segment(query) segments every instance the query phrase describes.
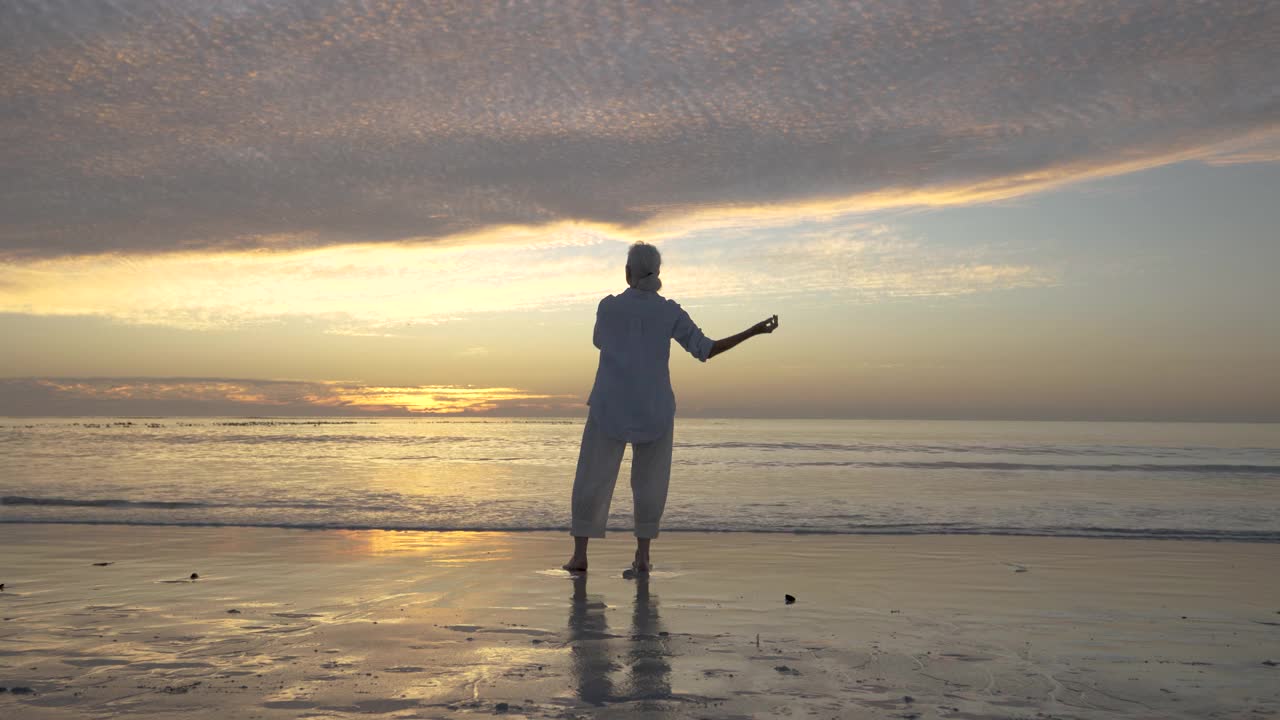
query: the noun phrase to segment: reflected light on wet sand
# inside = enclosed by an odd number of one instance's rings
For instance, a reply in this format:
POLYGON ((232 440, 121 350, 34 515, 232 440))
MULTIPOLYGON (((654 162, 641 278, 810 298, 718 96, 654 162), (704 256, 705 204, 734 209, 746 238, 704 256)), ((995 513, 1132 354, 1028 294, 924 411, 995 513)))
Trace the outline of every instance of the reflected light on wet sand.
POLYGON ((339 551, 342 555, 387 556, 417 555, 430 558, 433 564, 460 565, 509 559, 511 555, 510 536, 502 533, 472 532, 466 533, 440 532, 354 530, 338 530, 333 532, 344 540, 339 551))

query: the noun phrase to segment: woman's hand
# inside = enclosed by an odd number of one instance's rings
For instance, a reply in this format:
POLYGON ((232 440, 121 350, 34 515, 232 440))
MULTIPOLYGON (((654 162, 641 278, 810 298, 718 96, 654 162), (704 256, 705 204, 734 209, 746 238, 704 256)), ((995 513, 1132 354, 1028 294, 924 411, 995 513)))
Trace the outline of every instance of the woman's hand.
POLYGON ((753 335, 764 334, 770 334, 778 327, 779 323, 777 314, 751 327, 751 332, 753 335))
POLYGON ((767 319, 762 321, 735 335, 714 341, 712 348, 708 356, 708 360, 736 346, 745 340, 755 335, 772 333, 778 326, 778 316, 774 315, 767 319))

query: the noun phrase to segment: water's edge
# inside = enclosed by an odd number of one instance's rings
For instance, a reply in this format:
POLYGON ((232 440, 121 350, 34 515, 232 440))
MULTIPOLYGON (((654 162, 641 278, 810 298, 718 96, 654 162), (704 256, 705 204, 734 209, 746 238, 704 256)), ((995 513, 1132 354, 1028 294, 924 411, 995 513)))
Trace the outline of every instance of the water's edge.
MULTIPOLYGON (((839 529, 780 528, 773 530, 755 528, 663 527, 662 533, 690 533, 768 535, 869 536, 945 536, 1040 537, 1269 543, 1280 543, 1280 533, 1267 532, 1171 529, 1135 529, 1094 527, 1028 528, 1001 527, 989 528, 930 525, 902 525, 839 529)), ((382 524, 268 523, 207 521, 67 520, 0 519, 0 526, 44 525, 67 525, 76 526, 257 528, 320 531, 370 531, 468 533, 526 533, 569 532, 568 526, 443 526, 382 524)), ((608 532, 622 534, 630 532, 631 528, 609 526, 608 532)))

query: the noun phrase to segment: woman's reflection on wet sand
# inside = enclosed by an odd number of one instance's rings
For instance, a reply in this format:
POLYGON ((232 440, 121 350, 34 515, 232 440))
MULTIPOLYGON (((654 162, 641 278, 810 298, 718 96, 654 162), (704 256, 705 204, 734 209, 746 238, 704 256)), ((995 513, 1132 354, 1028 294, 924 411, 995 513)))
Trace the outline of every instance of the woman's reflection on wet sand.
POLYGON ((671 697, 669 653, 666 646, 658 610, 658 598, 650 592, 648 576, 636 577, 631 632, 626 641, 627 678, 624 685, 616 689, 610 675, 620 667, 614 660, 614 648, 609 643, 621 641, 619 637, 610 633, 606 614, 607 606, 601 595, 588 595, 586 588, 587 577, 586 573, 574 575, 569 617, 571 653, 571 666, 579 699, 595 705, 618 702, 666 699, 671 697))
POLYGON ((613 698, 613 689, 609 674, 615 668, 607 642, 610 637, 606 615, 607 606, 600 595, 588 596, 586 589, 587 574, 582 573, 573 575, 573 594, 571 599, 569 619, 572 670, 577 686, 577 694, 582 700, 595 705, 601 705, 613 698))
POLYGON ((657 597, 650 594, 648 575, 639 575, 635 580, 636 593, 633 606, 629 672, 630 685, 628 689, 629 699, 657 699, 670 697, 670 665, 667 660, 668 653, 662 633, 657 597))

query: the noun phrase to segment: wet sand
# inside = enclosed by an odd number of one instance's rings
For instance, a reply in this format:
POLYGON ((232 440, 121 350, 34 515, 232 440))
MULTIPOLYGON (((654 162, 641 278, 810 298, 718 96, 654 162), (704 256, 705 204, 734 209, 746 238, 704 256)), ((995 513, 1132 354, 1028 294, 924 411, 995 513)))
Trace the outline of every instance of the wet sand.
POLYGON ((133 716, 208 718, 666 717, 677 718, 816 717, 896 718, 1280 718, 1280 545, 995 537, 872 537, 670 533, 654 544, 656 571, 647 581, 622 578, 632 547, 622 534, 593 544, 592 571, 576 579, 557 569, 571 550, 568 536, 545 534, 308 531, 279 529, 0 525, 0 717, 32 719, 133 716))

